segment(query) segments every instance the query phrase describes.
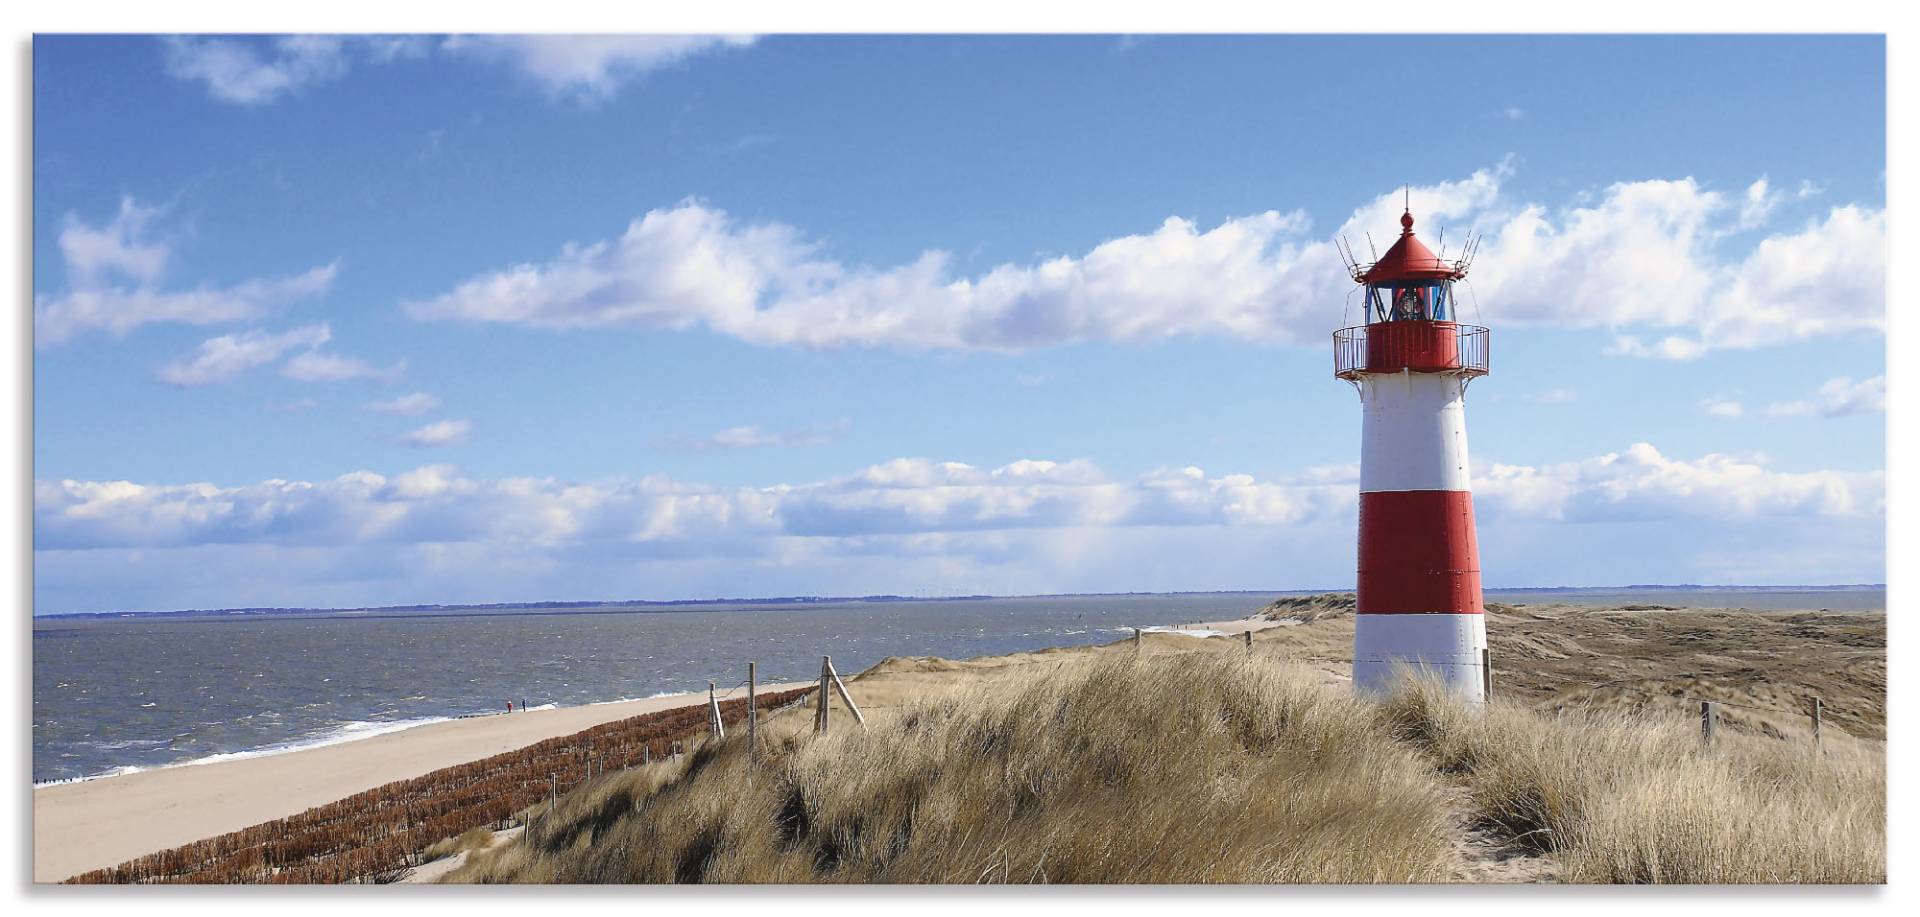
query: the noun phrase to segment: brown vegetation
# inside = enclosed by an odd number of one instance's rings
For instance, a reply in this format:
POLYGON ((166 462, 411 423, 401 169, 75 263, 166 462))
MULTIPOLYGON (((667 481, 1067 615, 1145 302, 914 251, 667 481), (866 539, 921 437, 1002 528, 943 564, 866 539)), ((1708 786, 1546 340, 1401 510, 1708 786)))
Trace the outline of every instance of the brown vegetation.
MULTIPOLYGON (((506 825, 524 810, 546 797, 554 779, 562 793, 586 781, 589 765, 595 773, 616 771, 668 753, 673 745, 706 731, 708 709, 697 706, 646 714, 364 792, 296 815, 146 856, 67 880, 83 884, 149 882, 190 883, 327 883, 392 880, 423 860, 426 848, 475 828, 506 825)), ((758 697, 757 707, 770 710, 808 694, 806 689, 758 697)), ((745 719, 746 701, 741 699, 721 703, 723 716, 730 722, 745 719)))

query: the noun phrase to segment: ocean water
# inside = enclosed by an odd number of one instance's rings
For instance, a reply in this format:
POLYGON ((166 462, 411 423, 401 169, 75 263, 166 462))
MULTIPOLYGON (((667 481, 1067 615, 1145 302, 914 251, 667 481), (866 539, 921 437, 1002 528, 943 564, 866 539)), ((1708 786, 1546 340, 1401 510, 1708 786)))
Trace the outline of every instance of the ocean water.
POLYGON ((761 684, 817 678, 821 655, 831 655, 842 674, 852 674, 892 655, 982 656, 1119 639, 1128 628, 1240 617, 1262 608, 1274 594, 1225 593, 733 606, 677 606, 674 610, 574 609, 503 612, 192 618, 137 617, 34 622, 33 780, 43 782, 278 751, 363 737, 436 720, 505 710, 506 703, 568 706, 706 689, 709 679, 724 693, 746 679, 746 661, 756 661, 761 684))
MULTIPOLYGON (((1130 628, 1238 618, 1256 611, 1281 593, 1043 597, 972 600, 678 606, 674 610, 579 609, 199 618, 137 617, 33 622, 33 780, 43 782, 261 754, 364 737, 453 717, 503 711, 507 703, 570 706, 705 689, 710 679, 725 693, 744 681, 747 660, 756 661, 762 684, 816 678, 822 654, 848 675, 895 654, 964 658, 1121 639, 1130 628)), ((1585 592, 1489 592, 1488 601, 1865 610, 1884 608, 1884 591, 1585 592)))

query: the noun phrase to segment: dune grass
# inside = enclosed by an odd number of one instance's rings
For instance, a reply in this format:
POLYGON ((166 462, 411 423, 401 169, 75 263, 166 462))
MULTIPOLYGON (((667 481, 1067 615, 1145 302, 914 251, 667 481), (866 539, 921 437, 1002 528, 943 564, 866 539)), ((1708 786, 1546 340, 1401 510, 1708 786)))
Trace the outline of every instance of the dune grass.
POLYGON ((564 798, 550 818, 536 818, 524 841, 475 862, 452 878, 457 881, 1098 883, 1129 882, 1425 882, 1445 880, 1451 863, 1448 815, 1430 765, 1351 699, 1315 686, 1285 668, 1224 657, 1180 657, 1030 667, 993 677, 967 693, 874 715, 868 728, 786 738, 754 767, 734 738, 700 748, 679 766, 611 777, 564 798))
POLYGON ((1670 714, 1572 710, 1551 715, 1497 702, 1478 714, 1464 710, 1431 684, 1413 684, 1381 709, 1398 734, 1428 751, 1438 766, 1466 782, 1477 819, 1501 827, 1519 844, 1556 855, 1565 881, 1591 883, 1884 883, 1887 874, 1884 747, 1841 736, 1816 749, 1809 743, 1721 730, 1711 748, 1703 746, 1697 721, 1670 714))
POLYGON ((422 853, 422 862, 437 860, 463 852, 486 848, 492 843, 493 831, 483 826, 470 829, 457 836, 443 839, 427 847, 422 853))
POLYGON ((1701 749, 1695 722, 1645 711, 1543 713, 1501 702, 1471 712, 1417 681, 1387 703, 1362 702, 1273 660, 1207 653, 1097 659, 1021 666, 982 678, 967 690, 870 714, 870 725, 816 737, 799 728, 773 729, 756 765, 738 735, 700 747, 684 760, 602 777, 562 797, 552 812, 538 812, 521 842, 475 853, 449 882, 1423 883, 1460 880, 1464 823, 1477 822, 1514 847, 1551 861, 1558 880, 1596 883, 1885 882, 1885 769, 1882 745, 1841 736, 1817 753, 1805 744, 1725 730, 1713 749, 1701 749))

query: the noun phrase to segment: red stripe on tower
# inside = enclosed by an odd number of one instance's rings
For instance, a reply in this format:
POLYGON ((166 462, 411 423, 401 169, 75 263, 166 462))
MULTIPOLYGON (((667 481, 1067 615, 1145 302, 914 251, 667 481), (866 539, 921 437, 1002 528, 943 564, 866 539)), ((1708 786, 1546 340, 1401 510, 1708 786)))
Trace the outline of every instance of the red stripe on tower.
POLYGON ((1471 492, 1464 491, 1386 491, 1361 494, 1357 609, 1359 614, 1394 614, 1425 613, 1480 614, 1483 609, 1471 492))
POLYGON ((1336 332, 1336 376, 1356 385, 1363 407, 1354 680, 1357 692, 1384 694, 1407 672, 1426 672, 1469 701, 1484 700, 1486 689, 1485 631, 1480 569, 1467 463, 1464 398, 1468 383, 1486 372, 1487 329, 1453 322, 1452 283, 1465 274, 1466 262, 1443 262, 1414 237, 1412 214, 1402 216, 1402 237, 1373 266, 1354 265, 1354 278, 1366 288, 1367 324, 1336 332))

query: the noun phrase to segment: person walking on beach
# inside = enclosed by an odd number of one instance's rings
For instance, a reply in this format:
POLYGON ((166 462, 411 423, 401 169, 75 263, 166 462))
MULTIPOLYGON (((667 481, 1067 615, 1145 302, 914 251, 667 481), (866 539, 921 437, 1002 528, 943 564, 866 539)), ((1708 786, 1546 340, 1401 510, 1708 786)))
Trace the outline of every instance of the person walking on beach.
POLYGON ((506 703, 506 712, 510 715, 513 711, 513 701, 509 699, 506 703))

